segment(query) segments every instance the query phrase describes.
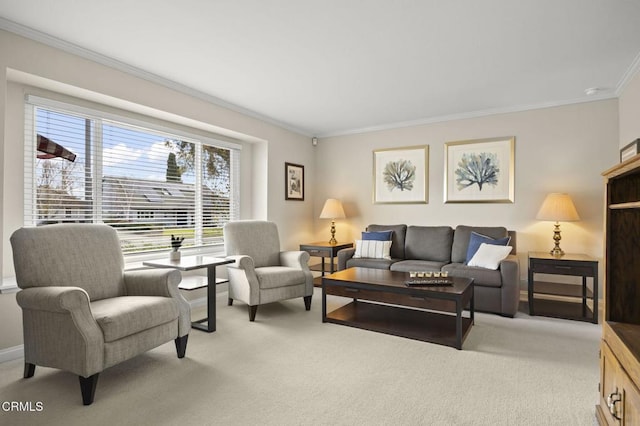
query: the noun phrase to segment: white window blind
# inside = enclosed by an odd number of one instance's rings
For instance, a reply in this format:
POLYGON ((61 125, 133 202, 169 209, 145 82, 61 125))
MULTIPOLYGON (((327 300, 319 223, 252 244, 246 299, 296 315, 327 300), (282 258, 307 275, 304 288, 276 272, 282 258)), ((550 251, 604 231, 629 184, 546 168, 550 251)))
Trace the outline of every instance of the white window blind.
POLYGON ((239 145, 193 135, 137 120, 34 97, 28 97, 25 110, 25 225, 42 225, 69 222, 106 223, 118 230, 124 254, 166 250, 170 248, 171 235, 184 237, 183 247, 198 247, 223 243, 222 225, 239 217, 239 145))

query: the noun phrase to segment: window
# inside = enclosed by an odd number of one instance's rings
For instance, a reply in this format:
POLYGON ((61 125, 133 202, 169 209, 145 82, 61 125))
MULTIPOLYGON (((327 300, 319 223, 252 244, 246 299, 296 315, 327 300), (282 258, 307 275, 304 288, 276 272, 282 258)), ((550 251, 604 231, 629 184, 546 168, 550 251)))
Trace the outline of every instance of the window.
POLYGON ((239 217, 238 201, 239 145, 193 135, 147 123, 34 97, 28 97, 26 105, 25 152, 25 225, 36 225, 67 222, 106 223, 118 230, 124 254, 170 249, 171 234, 184 237, 183 247, 200 247, 222 243, 222 225, 239 217))

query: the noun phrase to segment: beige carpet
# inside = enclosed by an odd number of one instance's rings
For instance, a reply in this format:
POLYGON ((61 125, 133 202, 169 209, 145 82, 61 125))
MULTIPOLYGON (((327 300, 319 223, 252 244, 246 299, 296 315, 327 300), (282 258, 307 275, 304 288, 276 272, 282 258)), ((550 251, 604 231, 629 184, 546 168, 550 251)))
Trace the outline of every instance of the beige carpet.
MULTIPOLYGON (((34 378, 22 380, 23 361, 18 360, 0 364, 0 393, 2 401, 42 402, 42 412, 0 412, 0 424, 11 425, 421 425, 593 425, 599 375, 598 348, 601 329, 598 325, 518 314, 514 319, 479 313, 462 350, 321 322, 321 292, 317 287, 311 312, 305 312, 302 299, 259 307, 256 323, 249 323, 245 304, 227 308, 225 293, 218 298, 218 331, 211 334, 193 330, 190 336, 186 359, 178 360, 172 342, 100 374, 94 405, 82 406, 77 376, 56 370, 38 367, 34 378)), ((339 299, 331 299, 331 307, 339 299)))

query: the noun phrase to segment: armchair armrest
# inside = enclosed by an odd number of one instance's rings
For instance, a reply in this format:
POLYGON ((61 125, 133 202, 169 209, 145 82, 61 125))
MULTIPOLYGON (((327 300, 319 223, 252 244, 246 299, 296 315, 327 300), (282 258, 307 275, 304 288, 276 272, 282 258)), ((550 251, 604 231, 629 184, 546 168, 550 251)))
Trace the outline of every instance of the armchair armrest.
POLYGON ((78 287, 66 287, 61 286, 57 287, 35 287, 24 289, 17 293, 16 299, 20 307, 24 309, 44 311, 50 312, 65 313, 75 310, 79 310, 83 308, 89 309, 89 297, 85 290, 78 287))
POLYGON ((84 377, 88 377, 104 369, 104 339, 102 331, 91 312, 89 296, 83 289, 76 287, 33 287, 22 290, 16 294, 16 299, 23 311, 23 330, 25 345, 25 362, 58 368, 69 371, 84 377), (68 354, 81 354, 77 356, 68 356, 68 354))
POLYGON ((255 305, 259 304, 259 282, 255 270, 255 263, 251 257, 244 255, 234 255, 225 257, 230 260, 235 260, 235 263, 226 265, 229 281, 229 297, 240 300, 250 305, 255 305))
POLYGON ((154 296, 169 297, 175 300, 178 305, 180 314, 179 319, 178 333, 179 337, 187 335, 190 331, 191 315, 190 305, 179 291, 178 286, 182 279, 182 275, 178 270, 172 269, 167 269, 158 268, 151 269, 128 271, 124 271, 124 281, 127 295, 132 296, 154 296))
POLYGON ((165 269, 158 268, 154 269, 149 269, 129 271, 124 271, 124 279, 127 295, 134 296, 156 296, 173 297, 178 294, 178 285, 182 279, 181 273, 177 270, 173 269, 165 269))
POLYGON ((345 249, 339 250, 337 254, 338 260, 338 266, 337 270, 340 271, 346 269, 346 262, 350 259, 352 258, 355 253, 355 248, 347 248, 345 249))
POLYGON ((308 252, 304 251, 284 251, 280 253, 280 262, 282 266, 305 270, 305 271, 309 271, 308 263, 310 256, 308 252))

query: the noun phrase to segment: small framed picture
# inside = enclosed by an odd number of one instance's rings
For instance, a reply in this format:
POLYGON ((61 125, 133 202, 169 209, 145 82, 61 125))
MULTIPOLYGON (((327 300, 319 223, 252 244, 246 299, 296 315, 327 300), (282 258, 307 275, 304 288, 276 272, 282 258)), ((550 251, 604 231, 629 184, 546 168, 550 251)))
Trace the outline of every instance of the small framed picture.
POLYGON ((285 200, 291 200, 304 201, 304 166, 285 162, 285 200))
POLYGON ((638 154, 639 152, 640 138, 639 138, 628 144, 620 150, 620 161, 622 162, 638 154))

